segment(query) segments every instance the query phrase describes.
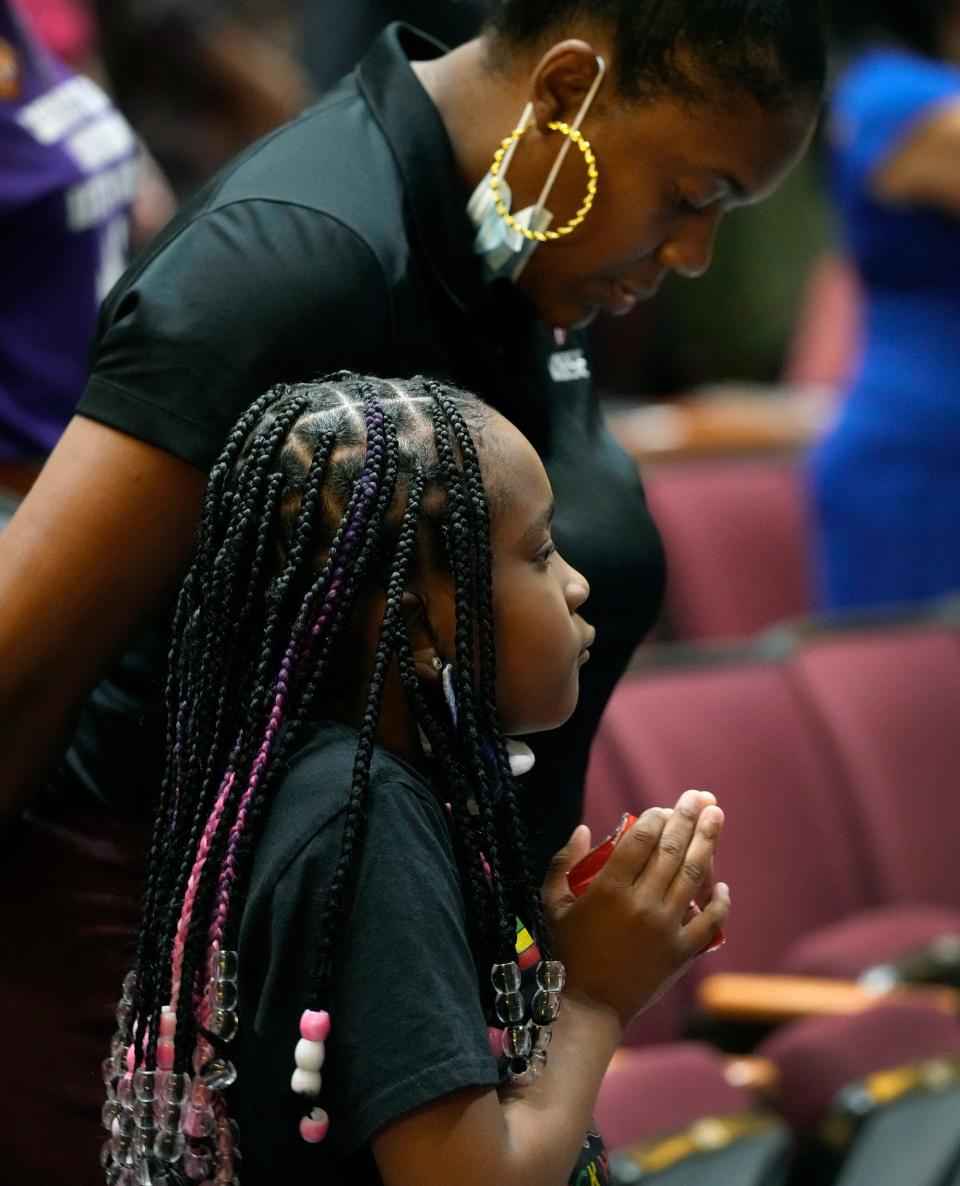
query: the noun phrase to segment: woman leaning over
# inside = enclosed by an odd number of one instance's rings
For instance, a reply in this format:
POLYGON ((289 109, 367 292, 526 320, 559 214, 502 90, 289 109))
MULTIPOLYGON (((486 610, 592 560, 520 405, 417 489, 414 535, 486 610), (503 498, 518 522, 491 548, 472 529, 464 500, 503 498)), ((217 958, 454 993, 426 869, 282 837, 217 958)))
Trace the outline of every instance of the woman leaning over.
POLYGON ((103 309, 91 376, 76 417, 0 544, 0 733, 6 755, 6 814, 46 778, 68 797, 91 797, 125 811, 148 797, 160 769, 160 716, 145 707, 159 683, 163 632, 148 633, 86 701, 64 763, 50 770, 91 687, 147 621, 159 615, 185 564, 199 510, 203 478, 240 410, 271 383, 345 367, 376 374, 434 374, 473 389, 520 427, 537 446, 558 496, 557 541, 590 579, 601 640, 575 718, 542 747, 528 793, 534 846, 541 859, 556 849, 579 817, 588 746, 605 700, 657 609, 663 574, 661 549, 635 471, 599 422, 581 330, 598 312, 621 314, 652 293, 669 271, 695 277, 707 267, 718 222, 731 209, 767 196, 805 149, 820 100, 825 58, 818 9, 805 0, 565 0, 499 0, 478 38, 449 53, 408 27, 391 26, 359 66, 319 104, 248 151, 207 186, 117 286, 103 309), (500 163, 500 210, 493 201, 491 160, 506 137, 511 141, 500 163), (570 148, 547 195, 544 187, 563 147, 570 148), (550 236, 539 243, 514 227, 550 236))

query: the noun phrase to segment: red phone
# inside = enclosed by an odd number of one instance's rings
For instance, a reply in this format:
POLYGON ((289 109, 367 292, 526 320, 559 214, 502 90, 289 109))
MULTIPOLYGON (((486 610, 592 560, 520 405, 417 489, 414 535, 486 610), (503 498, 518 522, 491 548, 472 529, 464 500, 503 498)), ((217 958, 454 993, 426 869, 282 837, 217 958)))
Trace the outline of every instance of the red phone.
MULTIPOLYGON (((625 813, 621 818, 614 832, 587 853, 567 874, 569 887, 572 893, 578 897, 584 893, 593 878, 609 858, 617 844, 628 829, 637 822, 638 817, 630 813, 625 813)), ((726 941, 723 931, 718 931, 712 940, 703 950, 701 954, 718 950, 726 941)), ((701 912, 701 907, 692 900, 685 922, 701 912)))

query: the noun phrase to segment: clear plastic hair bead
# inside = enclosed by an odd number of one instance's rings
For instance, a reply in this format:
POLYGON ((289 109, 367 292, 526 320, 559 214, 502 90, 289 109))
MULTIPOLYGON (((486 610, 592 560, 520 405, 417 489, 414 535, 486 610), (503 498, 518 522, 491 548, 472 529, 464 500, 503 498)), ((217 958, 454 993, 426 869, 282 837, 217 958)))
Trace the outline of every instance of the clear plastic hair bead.
POLYGON ((132 1110, 136 1097, 133 1081, 133 1076, 128 1073, 118 1079, 116 1091, 118 1101, 124 1109, 132 1110))
POLYGON ((563 963, 557 960, 544 960, 539 963, 536 970, 536 980, 540 989, 551 992, 561 992, 565 983, 565 969, 563 963))
POLYGON ((229 1087, 236 1081, 237 1073, 233 1063, 226 1059, 217 1057, 211 1060, 203 1067, 198 1076, 199 1082, 214 1091, 222 1091, 229 1087))
POLYGON ((141 1127, 154 1127, 155 1102, 139 1099, 134 1103, 133 1114, 136 1123, 141 1127))
POLYGON ((118 1002, 115 1012, 116 1021, 121 1028, 127 1027, 135 1012, 135 1005, 131 1002, 122 997, 118 1002))
POLYGON ((512 1061, 508 1068, 508 1074, 512 1083, 519 1087, 527 1086, 535 1082, 539 1075, 539 1068, 535 1063, 520 1059, 512 1061))
POLYGON ((517 962, 513 962, 494 964, 491 970, 491 981, 496 992, 502 994, 519 992, 521 982, 521 975, 517 962))
POLYGON ((538 1025, 533 1023, 530 1027, 532 1042, 532 1046, 534 1053, 545 1053, 548 1047, 552 1037, 552 1030, 549 1025, 538 1025))
POLYGON ((133 1143, 132 1136, 122 1134, 114 1136, 111 1142, 114 1160, 121 1165, 127 1165, 131 1164, 134 1158, 133 1143))
POLYGON ((157 1087, 158 1100, 166 1104, 180 1104, 186 1101, 190 1095, 191 1079, 188 1074, 168 1071, 162 1073, 158 1076, 157 1087))
POLYGON ((560 1005, 560 993, 546 991, 539 989, 534 995, 531 1006, 532 1018, 537 1025, 548 1025, 554 1021, 559 1011, 560 1005))
POLYGON ((122 998, 126 1001, 133 1002, 137 984, 137 976, 135 971, 131 970, 126 975, 122 983, 122 998))
POLYGON ((162 1103, 158 1101, 155 1105, 155 1117, 158 1128, 164 1131, 175 1131, 181 1128, 182 1116, 182 1110, 179 1104, 162 1103))
POLYGON ((210 1019, 208 1028, 226 1042, 231 1042, 238 1032, 238 1019, 236 1013, 231 1010, 216 1009, 210 1019))
POLYGON ((209 993, 210 1003, 215 1009, 234 1010, 238 1002, 238 993, 236 981, 214 979, 211 983, 209 993))
POLYGON ((495 1009, 498 1019, 504 1024, 517 1024, 523 1021, 525 1012, 525 1003, 522 995, 517 991, 497 993, 495 1000, 495 1009))
POLYGON ((211 953, 209 964, 210 973, 214 980, 229 981, 237 981, 238 959, 237 952, 233 950, 217 950, 211 953))
POLYGON ((212 1161, 212 1155, 208 1149, 201 1147, 192 1147, 185 1150, 183 1157, 184 1170, 188 1178, 199 1181, 206 1177, 211 1167, 212 1161))
POLYGON ((197 1108, 190 1107, 184 1111, 182 1123, 182 1130, 188 1136, 195 1139, 208 1136, 213 1132, 215 1125, 215 1119, 211 1110, 207 1107, 197 1108))
POLYGON ((105 1085, 110 1086, 115 1082, 119 1074, 112 1056, 103 1060, 101 1066, 101 1073, 102 1079, 105 1085))
POLYGON ((156 1072, 142 1068, 133 1073, 133 1087, 137 1099, 146 1102, 152 1102, 156 1097, 156 1072))
POLYGON ((108 1132, 112 1130, 113 1121, 116 1119, 122 1110, 120 1104, 115 1100, 107 1100, 104 1104, 101 1111, 101 1120, 103 1126, 108 1132))
POLYGON ((150 1163, 149 1158, 145 1156, 132 1167, 136 1186, 154 1186, 153 1172, 150 1163))
POLYGON ((135 1134, 136 1130, 136 1121, 132 1113, 127 1111, 121 1111, 114 1119, 111 1126, 111 1133, 114 1137, 131 1140, 135 1134))
POLYGON ((510 1025, 503 1029, 501 1039, 503 1052, 510 1059, 529 1057, 532 1049, 532 1039, 529 1029, 523 1025, 510 1025))
POLYGON ((182 1132, 174 1131, 162 1131, 156 1135, 153 1147, 154 1154, 159 1160, 169 1163, 176 1162, 182 1155, 186 1147, 186 1138, 182 1132))

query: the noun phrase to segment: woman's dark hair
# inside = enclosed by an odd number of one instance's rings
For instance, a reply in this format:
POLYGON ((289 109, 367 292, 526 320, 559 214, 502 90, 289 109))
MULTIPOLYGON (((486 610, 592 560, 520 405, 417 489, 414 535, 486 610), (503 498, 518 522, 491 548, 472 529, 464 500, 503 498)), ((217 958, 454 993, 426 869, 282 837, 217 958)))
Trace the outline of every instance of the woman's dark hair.
MULTIPOLYGON (((384 606, 376 652, 369 672, 340 854, 327 891, 308 1006, 318 1009, 327 1001, 365 831, 370 770, 387 672, 395 661, 410 705, 431 750, 435 790, 451 808, 481 993, 490 993, 489 965, 515 959, 516 916, 528 919, 545 956, 548 943, 539 895, 527 861, 520 815, 496 710, 490 524, 477 448, 491 412, 478 399, 431 380, 381 381, 342 373, 317 383, 275 387, 238 422, 210 475, 195 556, 178 599, 169 658, 167 768, 150 850, 135 976, 128 978, 105 1078, 114 1092, 126 1067, 183 1074, 218 1065, 236 1025, 229 1001, 222 1016, 214 1012, 211 958, 235 948, 257 827, 287 756, 321 697, 338 689, 338 648, 378 592, 384 606), (456 610, 455 671, 459 722, 419 682, 401 600, 407 582, 420 565, 438 566, 452 577, 456 610)), ((223 1097, 216 1097, 217 1120, 227 1120, 223 1097)))
POLYGON ((826 49, 819 0, 494 0, 486 28, 493 37, 509 45, 532 45, 558 36, 578 22, 607 30, 615 47, 614 76, 620 94, 627 99, 647 100, 665 92, 695 101, 710 97, 710 85, 718 83, 733 90, 746 91, 765 107, 778 107, 802 100, 817 103, 823 91, 826 71, 826 49))
POLYGON ((834 31, 840 40, 853 45, 876 39, 891 39, 921 54, 938 57, 942 25, 949 14, 958 7, 957 0, 831 0, 828 10, 834 31))

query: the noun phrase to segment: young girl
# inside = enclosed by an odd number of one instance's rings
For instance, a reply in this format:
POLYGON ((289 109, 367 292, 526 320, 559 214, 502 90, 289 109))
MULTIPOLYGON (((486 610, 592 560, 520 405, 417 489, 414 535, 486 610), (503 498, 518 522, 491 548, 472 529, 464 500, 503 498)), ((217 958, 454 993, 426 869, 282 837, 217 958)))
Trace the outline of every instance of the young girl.
POLYGON ((725 886, 714 886, 701 914, 688 917, 710 864, 723 819, 711 796, 687 791, 674 812, 647 812, 580 899, 568 891, 565 874, 590 848, 582 826, 555 860, 541 898, 527 868, 517 774, 531 763, 528 749, 504 738, 556 727, 571 715, 594 633, 580 615, 588 583, 559 556, 550 538, 552 493, 538 454, 514 426, 475 398, 428 380, 385 382, 342 374, 322 383, 274 388, 241 419, 211 475, 195 559, 180 594, 170 655, 168 763, 150 853, 138 961, 124 983, 106 1079, 104 1162, 107 1183, 355 1183, 555 1186, 568 1180, 606 1182, 604 1150, 589 1121, 602 1075, 629 1019, 661 993, 722 926, 730 904, 725 886))

